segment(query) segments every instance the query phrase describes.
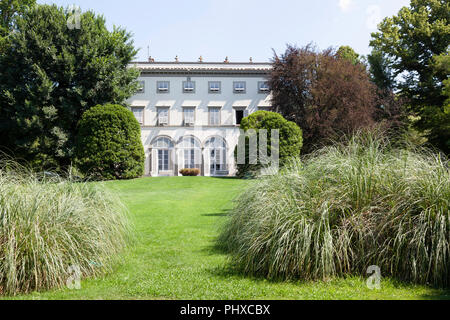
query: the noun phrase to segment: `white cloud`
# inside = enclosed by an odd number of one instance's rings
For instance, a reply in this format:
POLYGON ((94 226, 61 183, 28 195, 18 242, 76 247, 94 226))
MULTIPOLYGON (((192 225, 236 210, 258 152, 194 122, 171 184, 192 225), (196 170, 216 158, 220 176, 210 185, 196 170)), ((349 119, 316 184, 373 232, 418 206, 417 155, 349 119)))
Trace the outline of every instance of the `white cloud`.
POLYGON ((347 12, 350 8, 350 7, 352 4, 352 0, 339 0, 339 6, 343 12, 347 12))

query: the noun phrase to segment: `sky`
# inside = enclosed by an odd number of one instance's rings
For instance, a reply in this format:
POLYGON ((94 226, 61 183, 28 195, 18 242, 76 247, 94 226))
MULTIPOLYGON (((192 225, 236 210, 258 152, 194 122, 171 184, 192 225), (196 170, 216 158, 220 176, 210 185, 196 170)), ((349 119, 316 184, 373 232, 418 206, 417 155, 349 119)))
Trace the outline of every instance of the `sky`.
POLYGON ((132 33, 135 47, 140 49, 135 60, 146 61, 148 57, 148 50, 155 61, 174 61, 175 55, 182 61, 197 61, 201 55, 204 61, 223 61, 227 55, 231 62, 246 62, 251 56, 254 62, 268 62, 273 56, 273 50, 278 53, 284 52, 287 44, 302 46, 311 42, 321 49, 349 45, 362 55, 370 53, 369 41, 379 22, 385 17, 395 15, 400 8, 409 4, 409 0, 228 0, 71 0, 38 0, 38 3, 54 4, 65 7, 76 5, 83 11, 91 10, 104 16, 110 30, 114 25, 120 26, 132 33))

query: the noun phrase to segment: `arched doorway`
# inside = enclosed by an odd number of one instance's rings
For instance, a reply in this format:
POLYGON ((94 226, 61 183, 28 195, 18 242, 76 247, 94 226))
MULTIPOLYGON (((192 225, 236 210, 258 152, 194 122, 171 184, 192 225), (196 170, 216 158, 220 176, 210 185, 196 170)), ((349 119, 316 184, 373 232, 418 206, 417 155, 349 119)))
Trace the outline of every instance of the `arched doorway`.
POLYGON ((152 176, 174 176, 174 157, 175 156, 174 149, 174 142, 168 137, 162 136, 155 139, 152 144, 152 155, 151 160, 152 176))
POLYGON ((178 154, 178 162, 177 160, 178 167, 178 171, 182 169, 189 169, 196 168, 201 170, 202 164, 202 155, 201 144, 199 140, 193 136, 186 136, 181 138, 177 146, 178 154))
POLYGON ((215 136, 206 140, 205 145, 205 175, 212 176, 226 176, 229 174, 227 162, 227 146, 225 140, 221 137, 215 136))

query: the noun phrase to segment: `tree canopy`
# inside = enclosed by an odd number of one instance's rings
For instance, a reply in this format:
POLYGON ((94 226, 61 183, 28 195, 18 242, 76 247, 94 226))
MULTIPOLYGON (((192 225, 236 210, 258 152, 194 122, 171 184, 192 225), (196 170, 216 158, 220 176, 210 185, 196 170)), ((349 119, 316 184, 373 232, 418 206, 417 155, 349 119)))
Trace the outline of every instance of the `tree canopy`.
POLYGON ((303 131, 304 145, 305 152, 311 152, 317 144, 324 144, 331 138, 344 134, 348 134, 359 128, 373 125, 377 99, 375 86, 371 81, 364 65, 360 64, 354 64, 351 59, 344 58, 333 49, 328 49, 321 52, 309 45, 302 48, 288 46, 286 52, 280 56, 275 54, 273 61, 273 68, 269 81, 273 96, 272 102, 274 110, 282 114, 285 118, 298 124, 303 131))
POLYGON ((375 57, 382 57, 384 61, 384 70, 392 70, 392 76, 386 77, 386 73, 381 72, 373 73, 380 83, 390 83, 385 79, 390 78, 393 83, 393 87, 398 90, 399 94, 409 99, 411 106, 411 110, 420 120, 416 123, 417 127, 427 134, 430 142, 448 153, 450 149, 445 145, 449 138, 440 128, 445 124, 440 122, 446 120, 442 116, 445 112, 444 108, 447 97, 445 93, 445 82, 448 78, 450 72, 445 68, 436 68, 435 60, 439 55, 448 56, 448 50, 450 42, 450 2, 446 0, 412 0, 409 7, 403 7, 396 16, 386 18, 380 23, 378 32, 372 34, 372 39, 370 43, 374 50, 375 57))
POLYGON ((113 31, 109 31, 106 27, 104 18, 89 11, 80 14, 80 28, 68 28, 69 11, 54 5, 37 5, 17 18, 14 31, 8 38, 8 44, 0 57, 0 133, 1 138, 0 148, 39 167, 58 168, 68 166, 73 159, 75 138, 78 123, 83 113, 91 107, 99 104, 114 103, 121 104, 134 93, 137 88, 138 70, 127 67, 136 54, 130 35, 125 29, 115 27, 113 31))
POLYGON ((0 3, 0 37, 5 36, 14 28, 16 18, 24 13, 28 9, 35 5, 36 0, 2 0, 0 3))
POLYGON ((360 55, 354 51, 354 49, 349 46, 342 46, 338 49, 337 54, 340 58, 341 58, 349 60, 353 64, 355 65, 361 62, 360 57, 360 55))

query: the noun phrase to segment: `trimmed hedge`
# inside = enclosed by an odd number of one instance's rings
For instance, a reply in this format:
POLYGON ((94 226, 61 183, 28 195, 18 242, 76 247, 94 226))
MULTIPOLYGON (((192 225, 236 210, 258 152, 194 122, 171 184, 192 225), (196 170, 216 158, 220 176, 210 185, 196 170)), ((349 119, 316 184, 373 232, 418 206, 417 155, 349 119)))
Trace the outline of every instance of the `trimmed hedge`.
POLYGON ((140 126, 132 112, 123 106, 108 104, 106 105, 98 105, 85 112, 79 124, 76 149, 76 165, 82 173, 92 179, 99 180, 131 179, 142 176, 144 171, 144 162, 145 156, 140 134, 141 132, 140 126))
MULTIPOLYGON (((266 129, 268 132, 268 138, 267 142, 268 146, 268 155, 270 156, 271 152, 270 148, 271 130, 277 129, 280 130, 279 135, 280 140, 279 149, 279 155, 280 165, 284 164, 292 157, 299 157, 303 144, 302 131, 298 125, 293 122, 287 120, 281 115, 275 112, 263 111, 257 111, 242 120, 240 127, 245 132, 253 128, 257 133, 261 129, 266 129)), ((237 164, 238 171, 237 176, 242 177, 248 174, 252 174, 261 168, 261 164, 251 165, 249 163, 249 151, 248 144, 249 140, 247 137, 246 142, 246 164, 237 164)))

